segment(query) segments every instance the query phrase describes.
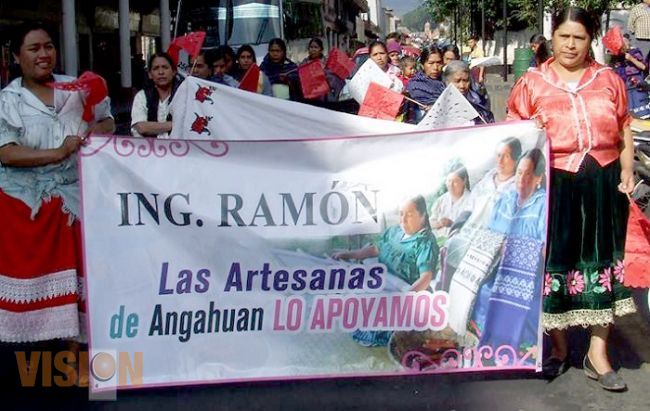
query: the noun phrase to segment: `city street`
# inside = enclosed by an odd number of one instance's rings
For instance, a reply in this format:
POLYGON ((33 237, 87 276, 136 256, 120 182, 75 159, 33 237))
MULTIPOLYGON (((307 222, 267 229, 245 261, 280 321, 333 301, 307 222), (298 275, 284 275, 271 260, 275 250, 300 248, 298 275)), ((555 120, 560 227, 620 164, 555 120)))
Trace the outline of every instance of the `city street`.
MULTIPOLYGON (((5 367, 3 374, 3 410, 41 410, 45 409, 106 410, 154 410, 158 411, 195 409, 236 410, 299 410, 312 409, 335 410, 500 410, 552 411, 603 410, 650 410, 650 346, 648 342, 650 331, 639 315, 632 315, 620 320, 612 337, 612 359, 630 388, 626 393, 610 393, 603 390, 593 381, 586 379, 581 368, 585 347, 586 335, 583 330, 575 330, 570 334, 573 345, 571 367, 567 373, 550 383, 533 374, 520 372, 484 374, 430 375, 419 376, 246 383, 119 392, 115 402, 88 402, 86 391, 78 388, 15 388, 18 378, 7 375, 5 367)), ((12 353, 3 351, 2 364, 10 364, 12 353)))

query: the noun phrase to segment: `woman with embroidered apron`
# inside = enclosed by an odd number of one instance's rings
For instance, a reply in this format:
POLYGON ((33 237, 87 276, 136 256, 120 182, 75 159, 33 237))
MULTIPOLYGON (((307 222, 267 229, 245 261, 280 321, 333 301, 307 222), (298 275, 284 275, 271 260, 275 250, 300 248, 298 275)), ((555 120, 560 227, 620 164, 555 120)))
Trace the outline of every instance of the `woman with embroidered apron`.
POLYGON ((552 40, 554 56, 536 68, 529 71, 516 83, 508 101, 508 119, 537 119, 545 128, 550 139, 551 157, 549 220, 542 325, 550 333, 553 345, 551 356, 544 361, 543 372, 549 378, 562 374, 568 368, 568 343, 565 332, 567 327, 576 326, 590 327, 591 332, 589 348, 583 362, 585 374, 598 382, 604 389, 618 391, 626 389, 625 382, 612 368, 607 356, 607 339, 613 318, 636 311, 629 290, 624 287, 623 256, 628 210, 626 195, 633 189, 633 145, 624 83, 611 68, 600 65, 589 57, 589 49, 600 28, 599 19, 582 8, 570 7, 555 15, 552 22, 552 40))

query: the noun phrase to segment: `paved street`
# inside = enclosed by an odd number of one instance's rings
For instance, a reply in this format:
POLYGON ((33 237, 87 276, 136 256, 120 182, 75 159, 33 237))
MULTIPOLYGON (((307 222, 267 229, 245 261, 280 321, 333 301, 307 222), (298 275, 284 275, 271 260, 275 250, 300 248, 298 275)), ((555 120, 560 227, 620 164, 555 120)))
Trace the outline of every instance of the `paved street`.
MULTIPOLYGON (((586 335, 583 330, 575 330, 570 334, 573 344, 572 367, 566 374, 549 383, 530 373, 468 374, 407 377, 395 377, 279 382, 249 383, 120 392, 116 402, 88 402, 86 391, 79 389, 15 388, 17 378, 7 375, 7 367, 3 367, 3 394, 2 410, 86 409, 93 410, 200 410, 204 409, 227 410, 304 410, 308 409, 339 410, 497 410, 556 411, 599 410, 650 410, 650 345, 648 341, 650 330, 639 316, 634 315, 621 319, 612 338, 612 345, 616 347, 612 356, 613 362, 621 367, 620 371, 630 389, 625 393, 609 393, 599 388, 595 382, 586 379, 581 368, 585 347, 586 335)), ((2 356, 2 364, 11 364, 13 354, 5 349, 2 356)))

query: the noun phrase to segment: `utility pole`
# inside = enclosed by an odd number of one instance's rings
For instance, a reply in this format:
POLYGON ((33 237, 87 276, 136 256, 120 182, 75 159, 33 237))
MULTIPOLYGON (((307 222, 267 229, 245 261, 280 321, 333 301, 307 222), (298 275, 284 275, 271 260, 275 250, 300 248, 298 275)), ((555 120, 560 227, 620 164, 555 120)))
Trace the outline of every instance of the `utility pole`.
POLYGON ((544 31, 544 1, 540 0, 538 2, 538 13, 537 17, 538 23, 538 33, 543 35, 544 31))

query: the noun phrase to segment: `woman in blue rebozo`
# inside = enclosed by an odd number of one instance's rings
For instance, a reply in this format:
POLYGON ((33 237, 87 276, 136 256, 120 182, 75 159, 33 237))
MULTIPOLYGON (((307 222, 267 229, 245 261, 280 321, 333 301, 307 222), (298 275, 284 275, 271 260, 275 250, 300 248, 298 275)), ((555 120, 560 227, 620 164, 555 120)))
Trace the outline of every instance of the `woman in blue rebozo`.
POLYGON ((546 240, 546 193, 544 179, 546 168, 546 161, 540 149, 536 148, 524 153, 518 162, 516 174, 515 190, 507 192, 498 199, 493 209, 488 225, 489 229, 506 235, 501 260, 494 276, 486 281, 480 288, 472 319, 474 327, 473 331, 480 339, 480 345, 489 345, 496 347, 503 345, 511 345, 517 351, 525 349, 537 344, 542 277, 541 273, 543 250, 546 240))
MULTIPOLYGON (((423 196, 419 195, 406 201, 400 209, 400 224, 389 227, 377 242, 361 249, 336 253, 333 257, 337 259, 345 259, 362 260, 367 258, 378 257, 379 262, 385 264, 390 274, 394 275, 410 285, 409 291, 422 291, 428 289, 437 265, 439 250, 433 233, 429 224, 429 219, 426 202, 423 196)), ((386 346, 392 331, 356 331, 353 336, 356 341, 365 346, 386 346)))
POLYGON ((434 45, 423 48, 419 59, 422 69, 417 72, 413 78, 411 78, 407 86, 406 93, 414 100, 422 105, 417 105, 409 102, 409 113, 407 117, 409 123, 418 123, 426 113, 422 106, 432 106, 445 89, 445 84, 441 81, 443 62, 443 52, 434 45))
POLYGON ((298 67, 294 62, 287 58, 287 49, 286 44, 281 38, 274 38, 269 41, 268 52, 260 66, 261 71, 267 76, 272 86, 274 96, 278 98, 289 99, 296 101, 300 100, 302 97, 298 72, 298 67))

